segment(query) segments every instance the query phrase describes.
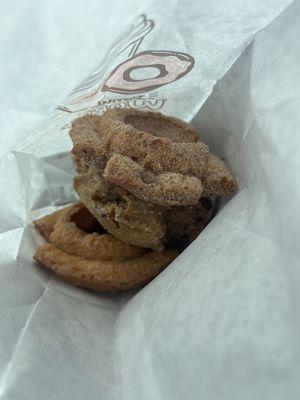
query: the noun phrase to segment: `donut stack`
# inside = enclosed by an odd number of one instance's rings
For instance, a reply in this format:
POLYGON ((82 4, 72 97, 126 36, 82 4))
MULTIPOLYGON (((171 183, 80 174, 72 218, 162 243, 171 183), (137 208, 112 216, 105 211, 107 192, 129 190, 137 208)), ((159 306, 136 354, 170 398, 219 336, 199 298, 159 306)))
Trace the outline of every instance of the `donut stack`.
POLYGON ((205 226, 211 216, 213 197, 231 194, 236 188, 236 182, 222 161, 210 153, 206 144, 197 142, 199 137, 197 131, 189 124, 175 118, 164 116, 159 113, 138 111, 134 109, 111 109, 101 116, 87 115, 73 121, 71 136, 74 146, 72 152, 79 175, 74 178, 74 188, 81 200, 107 231, 120 240, 132 245, 161 250, 173 241, 189 241, 195 238, 205 226))
POLYGON ((64 280, 74 285, 96 291, 114 292, 138 287, 148 282, 159 273, 177 256, 178 252, 174 249, 165 250, 161 252, 157 252, 134 246, 129 245, 116 239, 105 231, 84 205, 78 202, 34 222, 35 226, 47 242, 38 247, 33 258, 64 280))
POLYGON ((37 221, 36 226, 49 243, 38 249, 34 258, 71 283, 91 289, 112 291, 127 289, 141 285, 153 278, 175 258, 179 251, 196 237, 209 221, 212 215, 214 199, 219 196, 228 195, 236 190, 236 182, 223 162, 210 152, 207 146, 199 141, 198 133, 192 126, 180 120, 157 113, 138 111, 134 109, 111 109, 100 116, 86 115, 75 120, 70 133, 73 143, 72 155, 78 175, 74 179, 74 188, 82 202, 53 215, 37 221), (98 226, 98 231, 91 228, 91 224, 84 221, 93 221, 92 226, 98 226), (104 254, 107 247, 112 249, 108 256, 104 254))

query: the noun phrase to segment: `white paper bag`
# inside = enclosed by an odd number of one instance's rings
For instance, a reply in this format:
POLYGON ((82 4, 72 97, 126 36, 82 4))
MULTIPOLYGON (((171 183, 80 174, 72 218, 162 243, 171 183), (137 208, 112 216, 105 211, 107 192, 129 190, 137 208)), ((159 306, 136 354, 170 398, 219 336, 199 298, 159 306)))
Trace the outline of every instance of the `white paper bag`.
MULTIPOLYGON (((55 112, 0 162, 1 213, 0 218, 0 313, 1 329, 0 352, 0 399, 59 399, 182 400, 298 399, 300 394, 299 305, 299 216, 300 104, 300 46, 300 1, 227 1, 221 2, 145 2, 142 15, 133 20, 133 25, 113 41, 108 53, 92 74, 63 101, 55 112), (98 113, 115 106, 157 110, 191 121, 198 128, 202 139, 226 162, 239 181, 239 191, 228 201, 224 201, 218 214, 194 242, 162 273, 141 291, 115 295, 95 294, 65 284, 32 261, 35 246, 40 239, 30 224, 32 220, 74 199, 72 188, 73 171, 69 154, 71 143, 68 132, 72 119, 87 112, 98 113)), ((116 21, 124 18, 116 12, 116 21)))

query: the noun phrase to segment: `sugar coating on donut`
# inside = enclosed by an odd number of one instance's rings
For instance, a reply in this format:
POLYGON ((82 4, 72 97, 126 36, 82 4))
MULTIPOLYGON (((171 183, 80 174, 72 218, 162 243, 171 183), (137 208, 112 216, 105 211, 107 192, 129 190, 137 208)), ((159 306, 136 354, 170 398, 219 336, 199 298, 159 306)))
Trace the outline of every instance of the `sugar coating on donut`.
POLYGON ((108 111, 99 117, 86 115, 74 121, 71 132, 71 136, 74 144, 72 152, 78 159, 83 159, 86 164, 103 172, 106 179, 130 191, 138 197, 144 200, 159 204, 174 205, 183 205, 196 204, 201 196, 201 178, 207 166, 208 148, 205 144, 196 142, 198 136, 196 131, 191 125, 172 117, 165 117, 159 113, 143 112, 131 109, 114 109, 108 111), (117 178, 111 172, 113 166, 120 168, 122 163, 122 177, 117 178), (128 163, 135 173, 127 175, 124 170, 128 163), (144 181, 142 176, 149 176, 153 173, 153 182, 144 181), (134 181, 134 190, 129 181, 134 181), (187 195, 182 195, 184 189, 187 195), (125 158, 116 158, 120 156, 125 158), (111 159, 115 160, 109 163, 111 159))
POLYGON ((211 196, 227 195, 235 191, 237 187, 236 182, 223 162, 209 152, 208 147, 203 143, 196 143, 197 137, 197 132, 191 125, 172 117, 166 117, 159 113, 138 111, 134 109, 115 109, 106 111, 102 116, 89 115, 79 118, 73 122, 71 133, 74 146, 72 151, 76 160, 81 160, 81 164, 98 170, 108 182, 113 183, 127 190, 140 199, 161 205, 182 206, 197 204, 200 198, 211 196))
POLYGON ((78 168, 77 160, 82 160, 88 166, 92 165, 103 170, 107 161, 104 138, 101 134, 99 123, 100 117, 95 115, 86 115, 77 119, 72 123, 72 127, 70 134, 74 145, 72 153, 78 168))
POLYGON ((108 181, 124 188, 139 198, 148 202, 150 198, 153 203, 164 205, 164 204, 175 206, 196 204, 199 200, 202 194, 203 188, 200 180, 195 177, 172 172, 156 174, 152 173, 144 169, 138 164, 128 157, 116 154, 110 158, 105 169, 103 176, 108 181))
POLYGON ((167 138, 175 142, 182 143, 195 143, 199 138, 199 134, 193 126, 185 122, 174 117, 166 116, 158 112, 150 112, 137 110, 132 108, 124 109, 115 108, 108 110, 101 116, 96 116, 99 120, 100 127, 105 129, 107 133, 113 136, 125 130, 148 133, 156 137, 167 138))
POLYGON ((237 188, 237 182, 233 177, 224 163, 216 156, 211 153, 209 153, 207 161, 207 168, 202 180, 203 187, 203 191, 202 196, 209 197, 216 196, 229 195, 234 192, 237 188))

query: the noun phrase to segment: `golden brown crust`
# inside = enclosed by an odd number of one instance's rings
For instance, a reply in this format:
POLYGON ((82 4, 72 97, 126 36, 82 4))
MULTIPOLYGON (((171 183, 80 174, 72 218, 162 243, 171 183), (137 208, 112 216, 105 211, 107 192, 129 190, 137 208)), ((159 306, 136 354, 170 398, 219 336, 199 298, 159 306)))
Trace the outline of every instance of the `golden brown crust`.
POLYGON ((80 176, 74 178, 74 188, 85 205, 90 211, 109 232, 123 241, 129 243, 143 247, 149 247, 156 250, 161 250, 169 240, 175 240, 194 238, 196 234, 200 232, 209 221, 212 211, 212 202, 208 199, 202 199, 194 206, 177 207, 161 206, 140 200, 126 191, 114 185, 105 182, 100 173, 93 172, 89 174, 80 176))
POLYGON ((74 188, 81 200, 94 216, 108 232, 120 240, 134 245, 159 250, 163 248, 162 240, 166 231, 166 226, 161 214, 159 207, 154 204, 148 203, 137 199, 133 196, 126 192, 105 182, 100 174, 95 173, 74 177, 74 188))
POLYGON ((117 155, 113 155, 107 163, 103 176, 109 182, 115 184, 127 190, 132 193, 141 200, 148 201, 161 205, 180 206, 195 204, 199 201, 203 190, 201 181, 195 177, 185 175, 177 173, 162 173, 157 175, 144 170, 141 166, 134 162, 128 157, 117 155))
POLYGON ((93 166, 102 169, 105 167, 107 160, 105 153, 105 144, 100 133, 99 121, 100 117, 96 115, 85 115, 74 120, 72 124, 72 128, 70 134, 74 146, 72 152, 73 156, 75 160, 83 160, 84 163, 89 166, 93 166))
POLYGON ((153 112, 140 111, 131 108, 129 109, 112 109, 105 112, 102 116, 92 115, 86 115, 78 118, 73 121, 70 134, 74 144, 73 153, 86 160, 88 164, 98 167, 106 163, 106 159, 105 155, 108 146, 115 135, 123 134, 123 135, 135 133, 147 133, 152 136, 144 136, 145 140, 152 137, 169 138, 171 141, 179 143, 193 143, 197 141, 198 137, 198 133, 191 125, 172 117, 167 117, 159 113, 153 112), (98 160, 102 157, 104 157, 103 162, 98 160))
POLYGON ((108 233, 89 233, 77 227, 80 224, 85 224, 85 230, 89 230, 94 219, 82 203, 78 202, 62 210, 50 235, 49 240, 59 248, 67 253, 80 256, 89 259, 93 259, 110 260, 114 259, 121 260, 134 258, 142 254, 145 251, 141 248, 129 245, 118 240, 108 233))
POLYGON ((57 275, 63 279, 78 286, 97 291, 116 291, 129 289, 143 285, 152 279, 159 273, 177 256, 178 252, 174 250, 169 250, 161 252, 155 252, 135 247, 121 242, 108 234, 91 233, 96 227, 95 220, 81 203, 76 203, 34 222, 43 235, 51 242, 37 248, 34 259, 53 271, 57 275))
POLYGON ((47 215, 37 220, 33 221, 33 223, 43 237, 47 240, 49 240, 50 235, 54 228, 54 226, 57 221, 57 220, 63 211, 64 210, 59 210, 49 215, 47 215))
MULTIPOLYGON (((136 109, 131 108, 127 109, 117 109, 109 110, 109 113, 105 113, 108 120, 114 119, 112 120, 119 121, 122 126, 124 122, 129 125, 133 126, 138 131, 148 132, 157 137, 168 138, 174 142, 181 143, 195 143, 199 138, 199 134, 193 126, 177 118, 164 115, 158 112, 148 111, 140 111, 136 109)), ((108 123, 110 126, 110 121, 108 123)))
POLYGON ((49 243, 37 248, 34 259, 53 271, 57 275, 67 281, 75 285, 89 289, 99 291, 117 291, 131 289, 142 285, 148 282, 157 275, 177 256, 178 252, 173 250, 168 250, 161 252, 149 252, 137 258, 123 261, 117 260, 108 261, 98 260, 87 260, 64 252, 52 244, 49 243))
POLYGON ((82 159, 73 154, 72 153, 73 164, 76 171, 77 172, 80 174, 87 173, 89 168, 86 164, 84 160, 85 159, 82 159))
POLYGON ((139 111, 132 109, 116 109, 105 112, 101 117, 87 115, 74 121, 72 126, 71 135, 74 146, 72 151, 75 156, 83 160, 86 164, 103 172, 106 180, 125 188, 139 198, 143 200, 165 205, 189 205, 197 203, 202 193, 201 177, 206 169, 208 150, 207 146, 202 143, 195 143, 198 134, 192 126, 182 121, 156 113, 139 111), (142 177, 151 175, 153 179, 150 183, 142 177))
POLYGON ((211 153, 209 153, 207 166, 207 170, 203 178, 203 191, 202 196, 206 197, 226 195, 229 195, 234 192, 237 188, 237 182, 233 177, 224 163, 216 156, 211 153))
POLYGON ((208 198, 203 198, 195 205, 191 206, 173 207, 169 207, 165 209, 164 214, 165 219, 167 226, 166 239, 167 241, 174 240, 180 240, 184 239, 190 242, 195 239, 208 223, 212 217, 213 209, 213 202, 208 198))

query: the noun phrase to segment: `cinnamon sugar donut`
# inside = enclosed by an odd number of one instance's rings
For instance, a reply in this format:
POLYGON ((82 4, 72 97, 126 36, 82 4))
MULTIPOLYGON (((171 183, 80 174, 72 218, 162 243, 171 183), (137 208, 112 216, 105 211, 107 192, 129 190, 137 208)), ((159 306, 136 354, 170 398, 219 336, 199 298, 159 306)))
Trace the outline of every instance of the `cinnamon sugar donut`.
POLYGON ((38 247, 34 256, 34 259, 49 269, 62 279, 74 285, 96 291, 104 291, 115 292, 139 287, 147 283, 162 271, 167 265, 171 263, 178 254, 177 250, 166 250, 162 252, 156 252, 150 251, 136 258, 128 260, 116 260, 104 261, 100 259, 86 259, 64 252, 51 243, 47 243, 42 246, 38 247))
POLYGON ((133 246, 120 241, 105 231, 85 206, 80 202, 71 205, 61 211, 49 237, 49 241, 65 252, 78 256, 82 256, 87 259, 91 259, 112 260, 112 259, 121 260, 134 258, 140 255, 145 251, 142 248, 133 246))
POLYGON ((108 182, 115 183, 129 191, 142 200, 164 205, 189 205, 197 203, 203 191, 201 179, 207 168, 208 148, 204 143, 196 143, 197 133, 192 126, 180 120, 157 113, 139 111, 132 109, 113 109, 106 112, 100 117, 87 115, 76 120, 72 126, 71 135, 74 146, 72 151, 75 156, 83 160, 89 166, 99 170, 108 182))
POLYGON ((178 207, 162 206, 152 203, 143 201, 117 186, 107 183, 100 174, 96 172, 91 173, 79 176, 74 178, 74 188, 81 200, 94 216, 106 230, 121 241, 138 246, 151 248, 157 250, 161 250, 171 240, 193 240, 201 231, 209 221, 213 210, 213 204, 209 199, 203 198, 195 205, 178 207))
POLYGON ((61 278, 75 285, 96 291, 117 291, 129 289, 143 285, 151 280, 165 268, 179 253, 175 250, 167 250, 160 252, 155 252, 132 246, 119 241, 112 236, 102 231, 98 223, 81 203, 76 203, 40 220, 35 221, 35 225, 43 228, 39 231, 46 234, 46 238, 49 242, 37 248, 34 259, 51 270, 61 278))

